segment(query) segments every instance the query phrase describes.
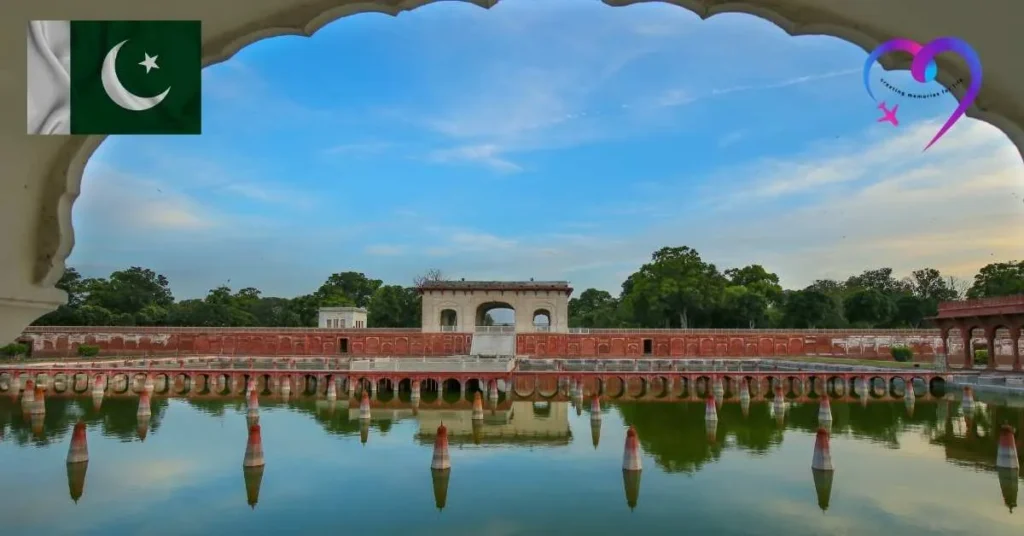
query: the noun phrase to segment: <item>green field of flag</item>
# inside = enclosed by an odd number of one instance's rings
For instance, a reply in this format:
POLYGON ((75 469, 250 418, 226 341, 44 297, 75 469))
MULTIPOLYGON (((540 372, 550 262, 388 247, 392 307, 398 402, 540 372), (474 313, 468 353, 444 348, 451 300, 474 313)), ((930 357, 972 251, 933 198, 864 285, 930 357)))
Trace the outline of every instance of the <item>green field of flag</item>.
POLYGON ((201 134, 201 21, 32 21, 29 28, 29 134, 201 134), (70 44, 63 53, 56 45, 62 38, 70 44), (67 73, 49 72, 64 69, 67 73))

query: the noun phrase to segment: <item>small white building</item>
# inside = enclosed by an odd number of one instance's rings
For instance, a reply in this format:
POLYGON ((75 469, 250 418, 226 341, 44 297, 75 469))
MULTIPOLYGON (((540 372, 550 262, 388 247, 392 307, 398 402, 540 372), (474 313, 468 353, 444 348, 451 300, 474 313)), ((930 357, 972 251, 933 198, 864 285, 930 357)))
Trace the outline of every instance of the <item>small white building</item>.
POLYGON ((318 328, 337 329, 367 328, 367 309, 358 307, 325 307, 318 310, 318 328))

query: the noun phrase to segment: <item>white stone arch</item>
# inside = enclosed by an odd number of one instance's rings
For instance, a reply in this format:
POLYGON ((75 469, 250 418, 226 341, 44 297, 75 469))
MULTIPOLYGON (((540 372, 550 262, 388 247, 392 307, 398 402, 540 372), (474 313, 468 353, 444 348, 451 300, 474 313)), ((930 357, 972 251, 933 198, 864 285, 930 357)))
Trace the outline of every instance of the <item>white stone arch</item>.
POLYGON ((533 329, 537 330, 538 326, 535 322, 538 315, 543 314, 547 316, 548 322, 548 328, 554 325, 556 315, 555 313, 558 309, 555 303, 548 301, 538 301, 531 304, 531 310, 523 312, 528 315, 528 320, 533 329))
POLYGON ((513 324, 518 323, 521 312, 516 307, 515 300, 507 300, 500 297, 492 297, 495 299, 483 300, 476 300, 476 304, 473 317, 474 322, 474 326, 481 326, 484 316, 490 311, 498 309, 511 309, 513 312, 513 324))
MULTIPOLYGON (((6 230, 0 239, 0 342, 13 340, 29 322, 67 301, 63 291, 54 288, 74 244, 71 209, 79 194, 84 165, 103 140, 103 136, 61 137, 28 137, 16 128, 25 121, 24 79, 16 73, 24 71, 25 21, 35 19, 95 19, 98 13, 121 19, 201 18, 204 24, 203 65, 207 66, 223 62, 248 45, 265 38, 283 35, 310 36, 329 22, 351 14, 373 12, 396 15, 440 0, 263 0, 234 4, 232 9, 204 0, 177 0, 173 2, 139 2, 135 0, 40 0, 9 3, 0 22, 4 37, 2 70, 12 74, 0 88, 0 119, 9 126, 0 143, 0 225, 6 230)), ((705 19, 721 13, 748 13, 772 22, 790 35, 827 35, 846 40, 867 51, 893 37, 906 37, 923 43, 941 35, 956 35, 973 44, 984 62, 985 80, 978 98, 965 115, 995 125, 1022 151, 1024 146, 1024 70, 1018 68, 1022 40, 1018 24, 1024 17, 1024 2, 1003 2, 980 9, 973 3, 956 0, 905 0, 881 3, 840 0, 743 0, 722 3, 718 0, 658 0, 683 7, 705 19)), ((967 84, 951 87, 958 78, 970 78, 963 63, 940 57, 938 81, 960 99, 967 84)), ((882 66, 888 69, 906 69, 908 61, 889 58, 882 66)), ((601 0, 609 6, 626 6, 651 0, 601 0)), ((496 5, 499 0, 457 0, 486 8, 496 5)))
MULTIPOLYGON (((567 282, 462 281, 454 282, 436 282, 421 287, 423 319, 439 318, 440 310, 452 309, 460 312, 458 332, 475 332, 482 317, 482 308, 510 308, 515 311, 515 332, 538 331, 533 324, 533 312, 539 309, 548 310, 550 322, 548 331, 563 332, 568 331, 568 300, 572 290, 567 282)), ((423 331, 436 332, 442 328, 432 320, 423 324, 423 331)))
POLYGON ((459 331, 465 320, 463 305, 455 301, 449 300, 443 300, 433 304, 429 312, 424 310, 423 322, 426 326, 428 322, 437 327, 431 331, 449 331, 449 329, 441 328, 445 323, 445 311, 454 311, 455 317, 455 329, 452 331, 459 331))

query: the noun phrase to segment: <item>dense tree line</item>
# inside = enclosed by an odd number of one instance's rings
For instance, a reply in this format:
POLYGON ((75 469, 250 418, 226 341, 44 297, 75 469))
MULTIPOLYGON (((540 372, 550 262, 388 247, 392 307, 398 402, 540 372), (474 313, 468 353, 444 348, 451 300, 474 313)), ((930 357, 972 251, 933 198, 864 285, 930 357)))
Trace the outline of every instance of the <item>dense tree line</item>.
MULTIPOLYGON (((721 271, 688 247, 665 247, 653 253, 651 260, 627 278, 618 297, 604 290, 587 289, 569 302, 571 327, 725 328, 891 328, 924 326, 940 301, 1024 293, 1024 262, 992 263, 981 269, 972 283, 943 275, 937 270, 925 267, 899 280, 890 268, 871 269, 844 281, 820 280, 801 290, 783 290, 778 276, 758 264, 721 271)), ((107 278, 84 278, 75 268, 68 268, 56 286, 68 292, 69 303, 35 321, 35 325, 287 327, 316 326, 318 308, 328 306, 366 306, 369 327, 419 327, 422 303, 416 287, 425 282, 444 279, 443 273, 434 269, 417 278, 411 286, 387 285, 362 273, 350 271, 332 274, 315 292, 292 298, 264 297, 259 289, 248 287, 236 291, 221 285, 200 299, 174 300, 167 278, 149 269, 133 267, 111 273, 107 278)))
POLYGON ((264 297, 259 289, 248 287, 235 291, 226 286, 220 286, 209 291, 205 298, 176 301, 170 291, 168 278, 149 269, 132 267, 114 272, 107 278, 83 278, 75 268, 68 268, 56 286, 68 292, 68 303, 38 319, 33 325, 161 326, 286 327, 317 326, 318 308, 332 306, 355 306, 368 308, 368 325, 380 327, 418 327, 420 323, 420 297, 414 286, 386 285, 359 272, 342 272, 333 274, 313 293, 292 298, 264 297))
POLYGON ((571 300, 569 306, 570 326, 575 327, 613 328, 617 327, 678 328, 915 328, 927 326, 926 318, 936 314, 938 302, 968 298, 980 298, 1024 293, 1024 262, 993 263, 982 268, 971 283, 954 277, 945 277, 936 269, 922 268, 901 279, 896 277, 890 267, 868 270, 844 280, 819 280, 800 290, 783 290, 776 275, 758 264, 720 271, 714 264, 704 261, 696 251, 687 247, 667 247, 654 252, 649 262, 627 278, 618 297, 604 290, 587 289, 571 300))

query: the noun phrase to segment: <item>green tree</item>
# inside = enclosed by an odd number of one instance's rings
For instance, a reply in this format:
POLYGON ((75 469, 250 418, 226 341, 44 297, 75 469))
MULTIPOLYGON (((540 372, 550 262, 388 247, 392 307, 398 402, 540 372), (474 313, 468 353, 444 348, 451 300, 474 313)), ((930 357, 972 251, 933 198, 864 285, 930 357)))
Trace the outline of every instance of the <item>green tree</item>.
POLYGON ((764 298, 769 305, 780 304, 783 298, 783 290, 780 284, 778 275, 767 271, 760 265, 756 264, 737 269, 727 269, 724 274, 728 279, 731 285, 744 287, 750 291, 758 294, 764 298))
POLYGON ((113 272, 108 279, 88 281, 88 296, 85 300, 86 304, 102 307, 113 313, 128 313, 134 315, 150 304, 166 308, 174 302, 167 278, 151 270, 138 267, 132 267, 128 269, 113 272))
POLYGON ((168 321, 168 308, 173 306, 165 307, 154 304, 149 304, 142 308, 135 316, 136 324, 143 326, 156 326, 165 325, 168 321))
POLYGON ((273 297, 261 297, 259 300, 244 306, 245 310, 254 316, 257 325, 267 327, 300 327, 304 325, 300 316, 295 310, 292 299, 273 297))
POLYGON ((724 327, 737 328, 748 328, 752 329, 765 324, 767 320, 769 301, 763 294, 741 285, 732 285, 724 289, 720 316, 724 327))
POLYGON ((899 280, 894 277, 892 268, 878 268, 880 269, 868 270, 857 276, 852 276, 846 281, 845 288, 849 291, 853 291, 857 289, 872 289, 877 291, 886 296, 892 296, 903 293, 908 293, 912 291, 912 285, 908 282, 899 280))
POLYGON ((110 326, 114 324, 114 314, 109 310, 101 306, 93 305, 83 305, 77 309, 77 314, 81 321, 82 325, 91 326, 110 326))
POLYGON ((925 324, 925 319, 937 314, 936 304, 926 299, 913 295, 905 294, 898 297, 895 302, 893 315, 891 323, 893 327, 903 327, 918 328, 925 324))
POLYGON ((69 326, 81 325, 82 321, 78 314, 78 310, 87 294, 87 286, 84 280, 76 269, 68 266, 57 283, 56 287, 66 292, 68 296, 67 304, 59 306, 56 310, 41 316, 32 325, 69 326))
POLYGON ((415 288, 407 288, 397 285, 386 285, 380 287, 375 291, 368 304, 368 315, 367 322, 370 327, 416 327, 420 325, 421 313, 421 297, 415 288))
POLYGON ((787 327, 798 328, 809 328, 816 329, 841 327, 841 316, 833 298, 821 291, 809 288, 804 290, 790 292, 787 296, 783 308, 783 321, 787 327))
POLYGON ((875 327, 889 323, 896 309, 893 300, 887 295, 875 288, 860 288, 849 295, 844 301, 844 310, 846 318, 849 322, 865 327, 875 327))
POLYGON ((619 302, 609 292, 592 288, 588 288, 577 297, 570 299, 568 305, 568 310, 570 327, 595 328, 609 328, 616 327, 619 322, 619 302))
POLYGON ((289 303, 289 308, 299 319, 301 326, 316 326, 318 321, 318 310, 321 305, 317 296, 311 294, 307 294, 292 299, 289 303))
POLYGON ((973 299, 1020 294, 1024 294, 1024 261, 1012 261, 989 264, 983 267, 975 277, 973 285, 967 292, 967 297, 973 299))
POLYGON ((920 298, 937 303, 943 301, 957 300, 957 291, 951 287, 949 278, 944 278, 938 270, 931 268, 923 268, 912 272, 912 275, 909 283, 912 288, 913 295, 920 298))
POLYGON ((362 272, 347 271, 333 274, 328 278, 314 294, 318 300, 320 306, 347 306, 366 307, 375 291, 383 285, 382 280, 370 279, 362 272))
MULTIPOLYGON (((708 324, 716 306, 720 303, 727 282, 714 265, 703 261, 695 250, 684 246, 663 248, 653 253, 651 262, 645 264, 624 283, 624 295, 634 296, 634 311, 640 310, 645 304, 663 327, 688 328, 701 323, 708 324)), ((642 320, 653 320, 647 313, 642 320)))

